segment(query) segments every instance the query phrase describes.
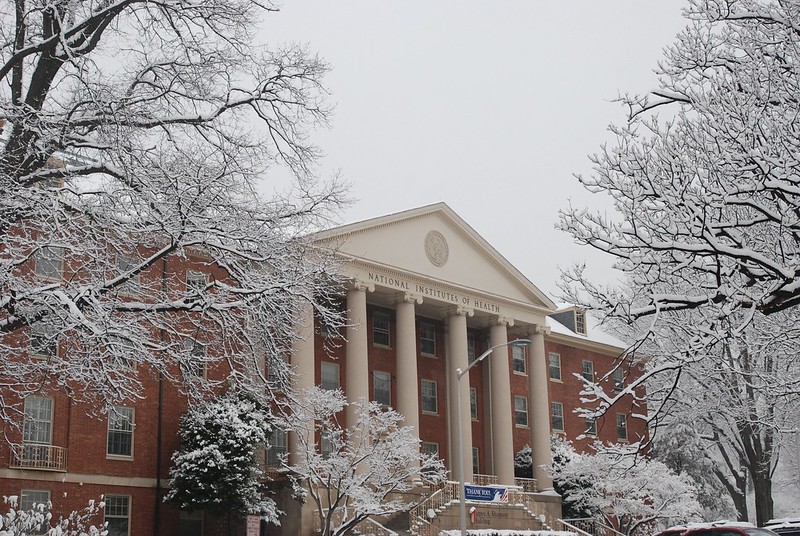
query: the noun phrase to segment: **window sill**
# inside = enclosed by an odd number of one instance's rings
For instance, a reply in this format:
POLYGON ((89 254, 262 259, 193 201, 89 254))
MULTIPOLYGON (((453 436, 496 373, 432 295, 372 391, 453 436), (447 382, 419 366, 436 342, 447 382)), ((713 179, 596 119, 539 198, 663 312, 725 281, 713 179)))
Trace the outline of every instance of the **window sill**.
POLYGON ((129 461, 133 461, 133 455, 125 456, 127 455, 117 455, 107 454, 106 457, 107 460, 129 461))
POLYGON ((519 371, 513 371, 514 376, 515 375, 522 376, 527 376, 527 372, 519 371))
POLYGON ((439 415, 438 411, 436 412, 434 412, 422 410, 421 413, 424 415, 433 416, 437 416, 439 415))
POLYGON ((556 383, 563 383, 563 380, 559 378, 549 378, 549 381, 556 383))
POLYGON ((431 354, 422 352, 419 354, 423 357, 433 358, 437 358, 437 355, 435 354, 431 354))

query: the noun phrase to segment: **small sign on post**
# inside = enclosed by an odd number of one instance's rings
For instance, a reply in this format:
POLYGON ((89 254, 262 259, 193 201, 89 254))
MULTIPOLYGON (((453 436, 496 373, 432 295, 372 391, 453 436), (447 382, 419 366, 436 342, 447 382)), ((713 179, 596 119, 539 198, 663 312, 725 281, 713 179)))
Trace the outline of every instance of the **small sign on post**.
POLYGON ((246 525, 246 536, 260 536, 260 525, 261 517, 257 515, 248 515, 246 525))

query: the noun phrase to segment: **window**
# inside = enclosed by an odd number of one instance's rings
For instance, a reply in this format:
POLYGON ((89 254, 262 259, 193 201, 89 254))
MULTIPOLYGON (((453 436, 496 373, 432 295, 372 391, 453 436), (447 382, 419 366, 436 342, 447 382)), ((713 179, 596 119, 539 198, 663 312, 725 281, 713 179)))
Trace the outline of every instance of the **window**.
POLYGON ((131 370, 135 370, 137 361, 135 353, 135 348, 131 341, 123 337, 115 335, 108 335, 108 346, 107 350, 110 358, 117 366, 131 370))
POLYGON ((105 495, 105 504, 104 519, 107 523, 107 536, 129 536, 130 520, 130 497, 119 495, 105 495))
POLYGON ((468 365, 471 365, 475 360, 477 356, 476 353, 476 342, 474 334, 468 332, 467 345, 468 365))
POLYGON ((528 409, 527 398, 523 396, 515 396, 515 424, 519 426, 528 427, 528 409))
POLYGON ((438 413, 437 384, 435 381, 422 379, 421 382, 421 408, 423 413, 429 413, 434 414, 438 413))
POLYGON ((40 322, 32 325, 30 329, 30 351, 33 356, 41 358, 48 358, 57 356, 58 348, 58 340, 56 331, 51 325, 40 322))
POLYGON ((323 458, 328 458, 332 453, 334 449, 332 440, 331 436, 331 432, 326 430, 320 433, 320 452, 323 458))
POLYGON ((107 447, 107 456, 114 456, 131 457, 133 446, 134 412, 133 408, 115 406, 109 411, 108 420, 107 447))
POLYGON ((420 322, 420 351, 422 354, 436 356, 436 333, 434 324, 427 322, 420 322))
MULTIPOLYGON (((117 268, 120 276, 124 275, 138 268, 141 262, 133 258, 119 255, 116 259, 117 268)), ((136 295, 140 293, 140 274, 138 273, 132 276, 120 287, 125 294, 136 295)))
POLYGON ((593 362, 588 360, 582 360, 582 377, 588 382, 594 382, 594 377, 593 362))
POLYGON ((525 374, 526 372, 526 348, 522 346, 512 346, 512 369, 514 373, 525 374))
POLYGON ((53 400, 48 398, 33 396, 25 397, 24 408, 23 443, 31 444, 43 444, 47 445, 51 444, 52 436, 53 400))
POLYGON ((270 353, 268 360, 268 382, 269 386, 277 390, 284 390, 287 384, 286 380, 287 378, 289 368, 286 356, 283 354, 276 354, 270 353))
POLYGON ((552 380, 556 380, 560 381, 562 379, 561 372, 561 358, 559 354, 550 352, 548 355, 548 360, 549 378, 552 380))
POLYGON ((479 447, 472 447, 472 466, 473 474, 480 474, 480 468, 479 463, 480 459, 479 452, 479 447))
POLYGON ((596 423, 596 418, 587 418, 585 422, 585 427, 586 425, 585 432, 586 434, 592 436, 597 436, 596 423))
POLYGON ((373 314, 373 344, 389 347, 391 342, 390 337, 390 317, 388 313, 376 311, 373 314))
POLYGON ((192 512, 181 510, 179 513, 179 532, 180 536, 203 536, 203 510, 191 511, 192 512))
POLYGON ((564 419, 563 404, 556 402, 551 402, 551 429, 554 431, 564 431, 564 419))
POLYGON ((383 405, 387 406, 391 406, 391 375, 386 372, 375 371, 373 374, 373 400, 383 405))
POLYGON ((35 268, 34 269, 36 275, 40 277, 52 280, 61 280, 63 277, 63 265, 64 249, 59 247, 46 246, 39 249, 34 255, 35 268))
POLYGON ((321 375, 320 388, 328 390, 334 390, 340 388, 339 371, 339 365, 334 363, 324 362, 320 363, 321 371, 321 375))
POLYGON ((616 414, 616 425, 617 439, 621 441, 628 441, 627 424, 627 419, 625 414, 616 414))
POLYGON ((421 453, 429 455, 438 455, 439 451, 439 444, 435 442, 429 442, 423 441, 421 447, 421 453))
POLYGON ((202 272, 189 270, 191 271, 187 271, 186 280, 186 289, 188 294, 200 294, 204 292, 208 283, 208 275, 202 272))
POLYGON ((474 421, 478 421, 478 414, 477 393, 477 389, 472 387, 470 389, 470 407, 471 419, 474 421))
POLYGON ((580 334, 587 335, 586 324, 586 313, 582 311, 575 311, 575 322, 576 332, 580 334))
MULTIPOLYGON (((19 507, 20 511, 27 512, 32 510, 41 511, 45 510, 50 502, 50 491, 46 490, 41 490, 23 489, 21 492, 19 507)), ((27 534, 34 535, 46 534, 49 528, 47 524, 43 523, 33 527, 27 534)))
POLYGON ((613 375, 614 389, 615 391, 619 391, 623 390, 624 386, 624 372, 621 366, 619 366, 613 371, 613 375))
POLYGON ((207 356, 206 345, 195 339, 186 339, 185 343, 189 358, 186 363, 186 371, 185 376, 189 378, 206 378, 207 374, 207 356))
POLYGON ((269 447, 267 453, 267 465, 270 467, 280 467, 282 456, 286 454, 288 450, 287 433, 283 430, 275 428, 270 433, 268 440, 269 447))

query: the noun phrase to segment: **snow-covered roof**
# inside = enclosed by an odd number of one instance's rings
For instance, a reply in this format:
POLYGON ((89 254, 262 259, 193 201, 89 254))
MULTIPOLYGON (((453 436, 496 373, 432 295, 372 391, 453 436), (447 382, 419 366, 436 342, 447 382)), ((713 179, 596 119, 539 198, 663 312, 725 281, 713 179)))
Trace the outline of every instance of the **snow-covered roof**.
POLYGON ((551 330, 551 332, 566 336, 573 337, 577 339, 590 341, 596 343, 615 347, 621 349, 625 349, 628 345, 621 340, 605 332, 597 319, 587 312, 586 317, 586 328, 587 334, 585 335, 574 332, 564 325, 551 317, 547 317, 547 325, 551 330))

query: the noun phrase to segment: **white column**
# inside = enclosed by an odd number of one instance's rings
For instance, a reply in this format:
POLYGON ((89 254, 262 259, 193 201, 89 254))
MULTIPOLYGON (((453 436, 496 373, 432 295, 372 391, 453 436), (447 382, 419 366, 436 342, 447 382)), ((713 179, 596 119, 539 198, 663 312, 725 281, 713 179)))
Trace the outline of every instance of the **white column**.
POLYGON ((346 411, 346 424, 348 428, 354 425, 357 419, 357 414, 352 404, 360 399, 369 400, 368 348, 366 294, 367 290, 373 290, 374 288, 362 283, 356 282, 347 291, 348 325, 346 331, 345 374, 345 395, 349 404, 346 411))
POLYGON ((531 439, 533 476, 537 481, 538 491, 553 491, 553 483, 551 477, 544 467, 552 465, 552 458, 550 440, 551 433, 550 426, 550 403, 548 393, 548 366, 544 342, 544 335, 549 333, 549 329, 545 326, 536 326, 535 330, 528 335, 532 342, 531 351, 529 379, 529 396, 531 407, 531 439))
MULTIPOLYGON (((514 485, 513 412, 511 400, 509 356, 509 346, 504 346, 494 350, 492 355, 488 357, 491 369, 491 426, 492 436, 494 472, 500 484, 514 485)), ((490 328, 490 347, 508 344, 507 326, 513 325, 513 320, 501 317, 497 317, 490 328)))
POLYGON ((422 303, 422 298, 406 293, 399 295, 396 305, 396 345, 397 409, 404 418, 405 425, 414 428, 415 436, 419 438, 419 396, 415 315, 415 303, 422 303))
MULTIPOLYGON (((308 302, 301 305, 300 323, 297 327, 298 337, 293 343, 290 361, 294 372, 293 381, 293 389, 300 390, 315 386, 315 357, 313 308, 308 302)), ((298 457, 304 455, 305 448, 295 432, 290 432, 288 436, 288 448, 294 464, 298 462, 298 457)), ((313 426, 309 426, 308 430, 313 430, 313 426)))
POLYGON ((465 374, 461 380, 457 380, 457 369, 466 370, 468 363, 468 350, 466 317, 474 314, 471 309, 456 307, 449 311, 447 319, 448 325, 448 344, 449 366, 448 374, 449 382, 450 430, 452 439, 451 450, 451 469, 453 478, 458 480, 463 469, 465 482, 472 482, 473 478, 472 463, 472 426, 470 408, 469 373, 465 374), (461 404, 461 420, 460 424, 461 438, 457 437, 457 430, 459 429, 457 404, 459 399, 459 391, 461 404))

